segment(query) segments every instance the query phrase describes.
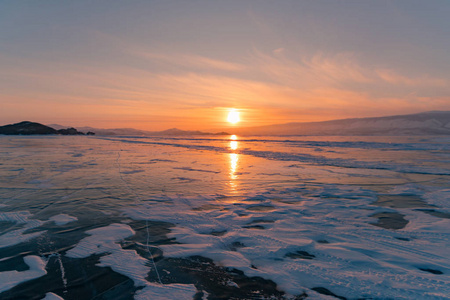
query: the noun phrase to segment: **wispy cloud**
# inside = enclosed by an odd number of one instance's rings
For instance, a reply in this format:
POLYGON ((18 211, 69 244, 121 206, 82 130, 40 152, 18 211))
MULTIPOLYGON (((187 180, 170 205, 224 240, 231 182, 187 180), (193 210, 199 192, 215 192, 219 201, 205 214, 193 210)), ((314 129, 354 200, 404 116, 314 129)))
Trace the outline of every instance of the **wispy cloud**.
POLYGON ((450 83, 447 79, 433 77, 427 74, 423 75, 419 77, 411 77, 397 73, 395 70, 389 69, 377 69, 375 72, 382 80, 388 83, 395 85, 415 86, 424 87, 422 86, 429 87, 448 87, 450 83))
POLYGON ((292 86, 303 87, 335 86, 347 83, 369 83, 373 81, 369 72, 360 66, 357 62, 353 53, 341 53, 333 55, 326 55, 325 53, 319 52, 311 56, 302 56, 297 59, 289 58, 285 53, 284 48, 274 49, 273 54, 267 54, 255 49, 254 54, 255 65, 259 68, 261 72, 269 76, 272 80, 292 86))
POLYGON ((140 51, 133 51, 132 54, 155 62, 174 65, 192 69, 209 69, 227 71, 241 71, 246 68, 244 65, 236 63, 215 59, 208 57, 190 54, 191 55, 177 53, 167 54, 150 52, 140 51))
POLYGON ((268 76, 273 80, 290 86, 307 87, 315 87, 345 86, 348 84, 369 84, 382 86, 384 84, 396 86, 425 87, 435 87, 448 88, 450 85, 449 79, 436 77, 426 74, 415 76, 403 74, 397 70, 363 64, 359 60, 357 54, 346 52, 347 53, 327 54, 322 52, 318 52, 310 56, 300 56, 296 59, 288 58, 283 48, 279 48, 274 50, 272 54, 264 53, 255 49, 254 53, 255 65, 259 66, 260 71, 268 76))

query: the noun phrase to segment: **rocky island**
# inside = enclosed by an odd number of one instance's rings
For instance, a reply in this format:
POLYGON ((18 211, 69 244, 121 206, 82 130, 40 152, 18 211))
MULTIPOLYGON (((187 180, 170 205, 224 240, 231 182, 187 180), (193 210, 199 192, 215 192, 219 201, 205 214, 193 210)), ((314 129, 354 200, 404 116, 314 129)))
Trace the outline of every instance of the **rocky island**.
MULTIPOLYGON (((48 135, 52 134, 69 135, 86 135, 82 132, 81 132, 74 128, 70 128, 57 130, 53 128, 39 123, 27 121, 23 121, 23 122, 1 126, 0 127, 0 134, 7 135, 48 135)), ((93 135, 96 133, 88 132, 87 135, 93 135)))

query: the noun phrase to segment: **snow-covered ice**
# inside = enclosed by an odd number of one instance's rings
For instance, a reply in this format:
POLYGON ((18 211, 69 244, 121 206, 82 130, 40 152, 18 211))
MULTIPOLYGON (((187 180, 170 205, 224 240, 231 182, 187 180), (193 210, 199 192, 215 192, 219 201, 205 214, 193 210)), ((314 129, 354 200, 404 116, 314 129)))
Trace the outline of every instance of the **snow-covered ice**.
POLYGON ((1 137, 0 150, 4 159, 0 162, 0 171, 4 179, 0 183, 0 278, 2 299, 26 298, 25 291, 33 290, 42 299, 60 299, 61 290, 70 298, 88 298, 100 293, 110 300, 127 293, 137 299, 181 299, 229 297, 238 299, 289 298, 332 299, 336 297, 382 299, 450 299, 450 258, 447 252, 450 246, 450 144, 448 139, 421 137, 260 137, 231 139, 227 137, 176 138, 100 137, 1 137))

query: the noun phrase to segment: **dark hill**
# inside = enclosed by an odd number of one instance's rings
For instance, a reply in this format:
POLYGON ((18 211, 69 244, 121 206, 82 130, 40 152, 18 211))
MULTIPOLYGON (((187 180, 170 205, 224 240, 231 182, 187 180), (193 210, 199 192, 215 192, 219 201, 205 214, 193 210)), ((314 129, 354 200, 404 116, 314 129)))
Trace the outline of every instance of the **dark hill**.
POLYGON ((84 133, 82 132, 77 131, 75 128, 71 127, 71 128, 57 130, 57 133, 63 135, 84 135, 84 133))
MULTIPOLYGON (((79 131, 74 128, 70 128, 57 130, 53 128, 39 123, 27 121, 24 121, 19 123, 2 126, 0 126, 0 134, 9 135, 47 135, 51 134, 70 135, 84 135, 84 133, 79 131)), ((93 132, 89 132, 88 135, 93 135, 93 132)))
POLYGON ((0 134, 11 135, 34 135, 39 134, 43 135, 54 134, 58 134, 57 130, 39 123, 24 121, 19 123, 2 126, 0 126, 0 134))

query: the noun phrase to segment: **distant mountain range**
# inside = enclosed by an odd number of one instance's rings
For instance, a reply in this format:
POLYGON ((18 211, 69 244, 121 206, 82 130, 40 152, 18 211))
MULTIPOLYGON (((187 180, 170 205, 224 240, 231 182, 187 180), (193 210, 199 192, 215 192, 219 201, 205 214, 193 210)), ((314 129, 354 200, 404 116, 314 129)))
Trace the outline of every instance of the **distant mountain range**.
POLYGON ((273 125, 254 127, 241 128, 233 131, 234 134, 243 135, 352 135, 356 136, 361 135, 395 135, 450 135, 450 111, 432 111, 415 114, 382 117, 345 119, 319 122, 299 122, 273 125))
MULTIPOLYGON (((379 135, 450 135, 450 111, 432 111, 415 114, 368 118, 358 118, 337 120, 320 122, 299 122, 255 127, 235 128, 231 134, 246 135, 352 135, 356 136, 379 135)), ((112 136, 177 136, 210 135, 230 135, 226 132, 213 133, 198 131, 186 131, 174 128, 162 131, 146 131, 129 128, 104 129, 89 127, 80 127, 77 129, 71 127, 55 124, 45 125, 27 121, 3 126, 0 126, 0 134, 15 134, 19 135, 44 134, 81 135, 85 133, 92 134, 112 136)))
MULTIPOLYGON (((181 136, 204 135, 229 135, 229 133, 225 132, 212 133, 199 131, 187 131, 174 128, 162 131, 150 131, 140 130, 132 128, 125 128, 105 129, 89 127, 78 127, 79 130, 88 132, 89 131, 94 132, 98 135, 115 136, 181 136)), ((62 125, 56 124, 51 124, 47 126, 49 126, 56 129, 65 128, 67 127, 62 125)))

